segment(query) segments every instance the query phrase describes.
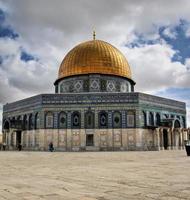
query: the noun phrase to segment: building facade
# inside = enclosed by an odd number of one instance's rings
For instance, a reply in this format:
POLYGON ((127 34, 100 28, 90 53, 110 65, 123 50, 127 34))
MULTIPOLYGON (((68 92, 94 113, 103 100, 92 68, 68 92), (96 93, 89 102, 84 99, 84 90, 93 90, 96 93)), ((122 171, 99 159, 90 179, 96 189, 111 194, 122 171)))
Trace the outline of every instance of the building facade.
POLYGON ((186 107, 185 103, 173 100, 136 92, 134 92, 135 82, 132 80, 130 67, 124 55, 117 49, 108 43, 103 41, 94 39, 80 44, 73 48, 65 57, 60 65, 58 78, 55 82, 55 94, 42 94, 4 105, 3 110, 3 140, 7 145, 10 150, 17 148, 18 144, 22 144, 24 150, 48 150, 48 144, 52 141, 56 151, 84 151, 145 150, 153 150, 184 149, 184 140, 187 140, 190 134, 186 126, 186 107))

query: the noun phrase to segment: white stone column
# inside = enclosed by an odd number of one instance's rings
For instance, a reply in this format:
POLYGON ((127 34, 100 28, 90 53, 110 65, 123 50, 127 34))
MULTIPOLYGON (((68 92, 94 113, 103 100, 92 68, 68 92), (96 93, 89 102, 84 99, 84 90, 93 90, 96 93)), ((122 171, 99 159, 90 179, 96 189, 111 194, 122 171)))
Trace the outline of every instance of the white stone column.
POLYGON ((171 140, 171 150, 175 149, 174 148, 174 137, 173 128, 170 128, 171 140))
POLYGON ((36 146, 35 142, 36 130, 33 130, 32 133, 32 139, 33 137, 32 146, 33 146, 32 149, 35 149, 35 144, 36 146))
POLYGON ((185 146, 184 141, 184 127, 182 130, 182 149, 184 149, 184 144, 185 146))
POLYGON ((173 129, 173 148, 175 151, 176 147, 176 129, 173 129))
POLYGON ((159 152, 160 148, 160 137, 159 128, 156 128, 155 132, 153 133, 155 134, 154 137, 154 143, 156 150, 158 150, 159 152))
POLYGON ((179 129, 179 149, 182 150, 182 131, 183 130, 179 129))

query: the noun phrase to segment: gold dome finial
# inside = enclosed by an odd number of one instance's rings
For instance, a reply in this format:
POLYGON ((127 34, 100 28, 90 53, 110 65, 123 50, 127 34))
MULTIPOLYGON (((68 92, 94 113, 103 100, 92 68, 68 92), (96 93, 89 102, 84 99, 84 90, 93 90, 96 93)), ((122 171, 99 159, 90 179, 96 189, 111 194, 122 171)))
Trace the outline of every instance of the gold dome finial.
POLYGON ((93 40, 97 39, 96 38, 96 33, 94 29, 93 34, 93 40))

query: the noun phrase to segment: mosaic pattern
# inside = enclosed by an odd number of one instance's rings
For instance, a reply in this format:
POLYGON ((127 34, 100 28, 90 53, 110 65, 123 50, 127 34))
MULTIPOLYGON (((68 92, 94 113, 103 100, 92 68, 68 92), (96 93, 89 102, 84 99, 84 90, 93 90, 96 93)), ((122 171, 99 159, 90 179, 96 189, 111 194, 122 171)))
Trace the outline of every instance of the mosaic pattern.
POLYGON ((100 91, 100 81, 97 79, 91 79, 90 82, 90 91, 100 91))
POLYGON ((78 82, 77 80, 75 84, 74 82, 74 92, 82 92, 83 90, 83 81, 82 80, 78 80, 78 82))
POLYGON ((70 91, 69 86, 70 88, 70 86, 69 82, 62 82, 60 85, 60 93, 66 93, 70 91))
POLYGON ((116 86, 114 81, 107 81, 107 92, 115 92, 116 90, 116 86))
POLYGON ((123 92, 129 92, 128 83, 127 85, 124 81, 123 83, 121 83, 120 87, 120 91, 123 92))
MULTIPOLYGON (((67 80, 62 80, 58 83, 58 89, 59 87, 58 93, 69 93, 67 92, 73 93, 78 92, 76 93, 83 92, 129 92, 130 89, 131 91, 132 86, 134 83, 124 78, 118 77, 114 77, 103 75, 88 75, 84 76, 72 77, 65 79, 67 80)), ((55 86, 56 88, 57 86, 57 85, 55 86)))

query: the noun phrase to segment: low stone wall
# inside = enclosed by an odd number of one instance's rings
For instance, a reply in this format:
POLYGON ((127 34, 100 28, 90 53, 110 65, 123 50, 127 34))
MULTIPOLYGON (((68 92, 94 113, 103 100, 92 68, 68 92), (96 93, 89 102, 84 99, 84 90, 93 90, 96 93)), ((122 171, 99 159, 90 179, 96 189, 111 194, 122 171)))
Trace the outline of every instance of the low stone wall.
MULTIPOLYGON (((155 131, 148 129, 136 129, 132 128, 130 129, 42 129, 26 131, 22 131, 21 137, 22 145, 24 150, 35 150, 48 151, 48 146, 50 142, 53 142, 54 147, 56 151, 119 151, 124 150, 128 151, 141 150, 158 150, 157 146, 157 141, 155 135, 155 131), (87 140, 87 135, 93 135, 93 146, 86 146, 87 140)), ((10 150, 16 149, 17 143, 16 132, 14 131, 11 133, 7 133, 7 145, 10 150)))

